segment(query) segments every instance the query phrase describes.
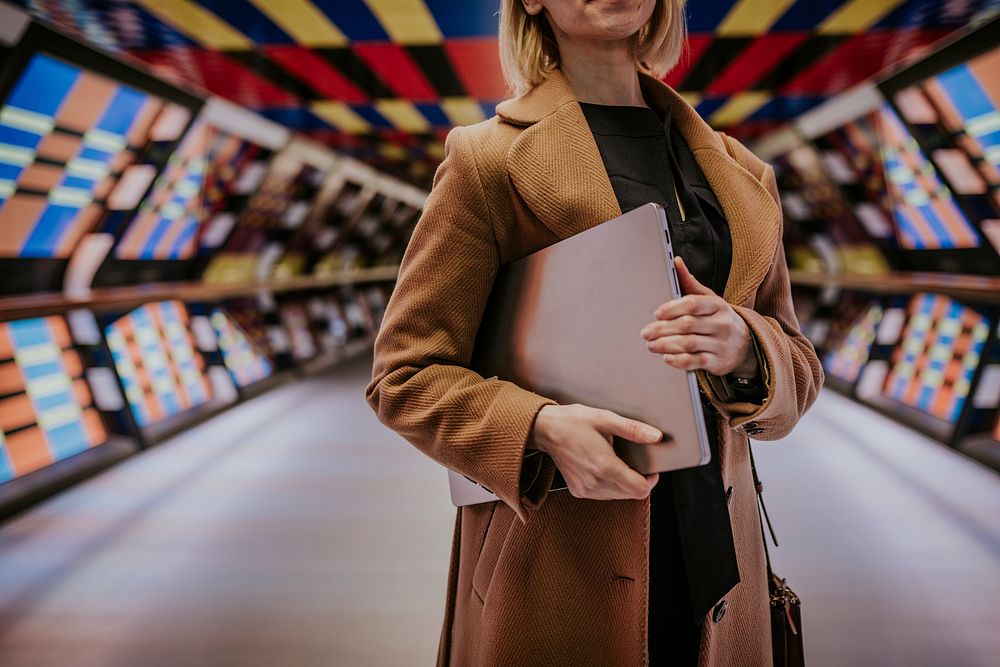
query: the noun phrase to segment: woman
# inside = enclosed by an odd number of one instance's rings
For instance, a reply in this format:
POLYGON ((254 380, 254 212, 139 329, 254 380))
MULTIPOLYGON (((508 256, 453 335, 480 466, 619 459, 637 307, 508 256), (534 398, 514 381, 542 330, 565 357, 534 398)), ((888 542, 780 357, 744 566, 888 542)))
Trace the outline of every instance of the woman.
POLYGON ((381 421, 440 463, 491 489, 502 500, 458 509, 445 614, 438 665, 767 665, 771 664, 765 565, 746 435, 775 440, 787 434, 815 398, 823 379, 820 363, 795 321, 781 239, 782 220, 773 171, 739 144, 713 130, 660 78, 675 63, 684 43, 683 0, 502 0, 500 36, 502 64, 518 96, 497 106, 497 117, 451 132, 425 210, 412 236, 376 343, 373 376, 365 394, 381 421), (591 406, 563 405, 503 380, 484 378, 468 368, 477 329, 498 267, 611 218, 647 200, 665 205, 679 259, 676 267, 687 296, 661 306, 637 335, 667 364, 697 372, 713 435, 713 463, 700 469, 643 477, 613 456, 611 436, 652 443, 663 436, 649 426, 591 406), (557 468, 570 490, 550 491, 557 468), (523 459, 528 448, 542 453, 523 459))

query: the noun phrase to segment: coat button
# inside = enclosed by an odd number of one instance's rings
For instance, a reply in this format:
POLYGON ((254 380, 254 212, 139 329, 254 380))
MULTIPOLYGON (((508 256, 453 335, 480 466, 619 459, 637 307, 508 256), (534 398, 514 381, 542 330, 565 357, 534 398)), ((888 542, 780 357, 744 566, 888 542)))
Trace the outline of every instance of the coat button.
POLYGON ((713 613, 713 621, 718 624, 724 617, 728 608, 727 600, 723 600, 714 607, 713 613))
POLYGON ((727 505, 730 504, 731 499, 733 492, 733 486, 729 486, 726 490, 725 494, 727 505))

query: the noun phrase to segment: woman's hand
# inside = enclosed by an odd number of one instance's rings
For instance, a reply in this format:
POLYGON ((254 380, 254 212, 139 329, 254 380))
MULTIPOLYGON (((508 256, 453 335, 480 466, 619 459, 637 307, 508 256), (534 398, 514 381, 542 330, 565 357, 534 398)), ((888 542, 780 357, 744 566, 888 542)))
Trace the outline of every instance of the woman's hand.
POLYGON ((658 473, 645 476, 629 468, 612 450, 612 436, 617 435, 635 443, 652 444, 662 440, 662 432, 645 423, 623 417, 611 411, 593 408, 578 404, 565 405, 546 405, 537 413, 528 446, 549 454, 565 480, 571 494, 576 497, 600 500, 625 499, 642 499, 648 495, 659 479, 658 473))
POLYGON ((641 333, 650 351, 662 354, 666 363, 677 368, 687 370, 703 369, 719 377, 734 372, 742 376, 753 376, 757 371, 757 360, 752 348, 751 333, 746 323, 726 301, 696 280, 679 256, 673 260, 684 297, 666 302, 657 308, 654 314, 656 320, 642 329, 641 333))

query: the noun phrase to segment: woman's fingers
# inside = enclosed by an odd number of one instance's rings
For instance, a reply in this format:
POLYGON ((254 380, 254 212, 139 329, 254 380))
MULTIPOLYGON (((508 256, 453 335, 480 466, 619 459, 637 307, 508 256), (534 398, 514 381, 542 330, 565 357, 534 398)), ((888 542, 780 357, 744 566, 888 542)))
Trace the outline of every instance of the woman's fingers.
POLYGON ((677 318, 669 320, 658 320, 648 324, 640 331, 640 335, 648 341, 667 336, 674 335, 697 334, 717 334, 723 330, 726 324, 726 320, 720 312, 707 316, 683 315, 677 318))
POLYGON ((621 480, 621 490, 631 498, 638 499, 646 497, 655 485, 655 481, 651 484, 647 477, 625 466, 626 475, 625 473, 621 480))
POLYGON ((659 479, 658 475, 643 475, 633 470, 615 454, 612 447, 613 437, 618 436, 637 443, 651 444, 662 441, 663 432, 648 424, 619 415, 612 411, 575 404, 563 406, 546 406, 539 414, 534 430, 542 431, 534 438, 554 460, 574 497, 604 500, 615 499, 644 499, 659 479))
POLYGON ((718 356, 708 352, 698 352, 694 353, 668 353, 663 355, 664 362, 672 366, 684 370, 695 370, 702 369, 717 374, 716 372, 720 367, 720 361, 718 356))
POLYGON ((674 263, 681 289, 684 294, 700 294, 715 295, 714 291, 703 285, 691 274, 683 260, 680 256, 674 257, 674 263))
POLYGON ((645 497, 656 483, 646 477, 629 468, 623 461, 611 452, 606 456, 598 457, 591 461, 591 465, 562 472, 566 478, 572 494, 577 497, 593 499, 637 499, 645 497))
POLYGON ((687 315, 703 316, 713 314, 722 308, 724 301, 716 295, 693 294, 670 300, 660 305, 654 312, 654 317, 659 320, 667 320, 687 315))
POLYGON ((608 410, 603 410, 597 425, 602 431, 611 435, 616 435, 632 442, 651 444, 661 441, 663 435, 660 430, 643 422, 627 418, 608 410))
POLYGON ((710 335, 689 334, 685 335, 670 335, 647 342, 647 349, 652 352, 666 354, 707 352, 718 355, 724 348, 719 338, 710 335))

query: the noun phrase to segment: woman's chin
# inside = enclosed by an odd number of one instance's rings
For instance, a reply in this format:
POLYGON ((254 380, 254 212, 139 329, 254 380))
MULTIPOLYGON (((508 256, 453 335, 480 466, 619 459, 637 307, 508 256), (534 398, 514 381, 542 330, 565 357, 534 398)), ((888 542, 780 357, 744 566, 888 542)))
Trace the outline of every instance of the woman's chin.
POLYGON ((584 10, 585 18, 580 23, 590 25, 585 28, 581 25, 588 37, 596 39, 622 39, 633 35, 645 24, 649 17, 643 15, 642 7, 643 3, 638 0, 587 0, 587 4, 584 10))

